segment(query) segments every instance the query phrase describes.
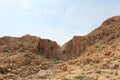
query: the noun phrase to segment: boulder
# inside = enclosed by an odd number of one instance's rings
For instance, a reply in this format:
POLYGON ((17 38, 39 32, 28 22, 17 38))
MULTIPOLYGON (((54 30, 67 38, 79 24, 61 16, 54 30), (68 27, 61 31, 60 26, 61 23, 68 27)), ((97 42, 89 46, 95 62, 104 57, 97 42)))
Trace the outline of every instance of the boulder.
POLYGON ((4 78, 4 77, 1 73, 0 75, 0 80, 3 80, 4 78))
POLYGON ((50 72, 47 70, 41 70, 36 74, 38 78, 45 79, 50 75, 50 72))
POLYGON ((104 76, 101 76, 97 79, 100 80, 111 80, 109 79, 104 76))

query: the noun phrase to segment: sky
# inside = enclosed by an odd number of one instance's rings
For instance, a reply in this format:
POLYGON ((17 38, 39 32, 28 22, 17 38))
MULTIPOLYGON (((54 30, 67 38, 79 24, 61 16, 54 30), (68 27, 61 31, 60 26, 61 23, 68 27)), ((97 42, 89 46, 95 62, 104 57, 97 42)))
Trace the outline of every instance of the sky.
POLYGON ((50 39, 57 42, 57 43, 61 45, 68 41, 75 35, 81 35, 81 36, 85 35, 89 33, 96 28, 100 26, 103 21, 110 17, 120 15, 120 0, 0 0, 0 37, 5 36, 12 36, 17 37, 22 36, 26 34, 30 34, 31 35, 40 37, 46 39, 50 39))

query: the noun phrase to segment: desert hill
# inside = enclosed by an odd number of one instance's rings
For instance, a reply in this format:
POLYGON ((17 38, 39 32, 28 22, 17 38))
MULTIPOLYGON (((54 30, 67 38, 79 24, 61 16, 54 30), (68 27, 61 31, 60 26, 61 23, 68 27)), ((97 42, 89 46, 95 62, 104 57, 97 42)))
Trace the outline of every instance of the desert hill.
POLYGON ((55 41, 52 41, 48 39, 42 39, 39 37, 28 35, 27 35, 20 37, 11 37, 7 36, 3 37, 0 38, 0 80, 120 80, 120 16, 117 16, 110 18, 103 22, 102 25, 87 35, 83 36, 74 36, 70 41, 66 42, 63 46, 59 46, 55 41))
POLYGON ((108 19, 104 22, 103 23, 100 27, 96 29, 87 35, 85 36, 74 36, 73 39, 72 39, 66 43, 62 46, 64 51, 62 52, 64 52, 62 56, 65 60, 72 59, 73 57, 73 59, 81 55, 88 47, 89 46, 93 45, 93 44, 97 43, 97 42, 102 40, 103 42, 108 43, 112 40, 118 37, 120 37, 120 17, 118 16, 114 17, 108 19), (67 56, 67 58, 64 57, 67 56))

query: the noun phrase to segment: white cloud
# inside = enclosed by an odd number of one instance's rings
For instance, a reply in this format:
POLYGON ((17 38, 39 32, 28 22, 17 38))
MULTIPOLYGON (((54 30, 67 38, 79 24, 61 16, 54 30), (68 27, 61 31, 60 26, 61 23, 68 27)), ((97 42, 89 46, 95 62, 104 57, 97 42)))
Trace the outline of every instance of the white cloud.
POLYGON ((62 16, 62 21, 61 28, 62 28, 66 31, 69 27, 70 31, 72 29, 76 30, 74 29, 76 28, 80 25, 79 20, 80 22, 80 15, 79 17, 80 13, 78 16, 79 10, 78 12, 77 6, 71 5, 65 12, 63 18, 62 16))
POLYGON ((0 24, 4 24, 7 20, 7 17, 4 11, 4 10, 1 9, 0 12, 0 24))
POLYGON ((29 0, 22 0, 22 4, 24 8, 29 9, 30 9, 30 4, 29 0))
POLYGON ((7 0, 8 3, 15 3, 19 0, 7 0))
POLYGON ((12 5, 17 3, 21 0, 0 0, 0 5, 4 6, 9 5, 11 5, 12 3, 12 5))
POLYGON ((116 8, 116 10, 120 10, 120 5, 117 5, 116 8))

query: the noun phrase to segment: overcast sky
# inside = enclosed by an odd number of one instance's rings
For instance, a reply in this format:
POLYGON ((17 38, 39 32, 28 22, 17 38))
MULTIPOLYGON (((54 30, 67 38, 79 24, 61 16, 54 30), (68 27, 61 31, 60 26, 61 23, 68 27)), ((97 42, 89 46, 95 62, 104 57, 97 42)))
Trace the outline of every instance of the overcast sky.
POLYGON ((113 16, 120 15, 120 0, 0 0, 0 36, 21 36, 27 34, 29 34, 41 37, 42 38, 48 38, 52 40, 56 41, 60 44, 62 44, 69 40, 75 35, 83 35, 87 34, 93 30, 94 29, 100 26, 101 23, 108 18, 113 16))

